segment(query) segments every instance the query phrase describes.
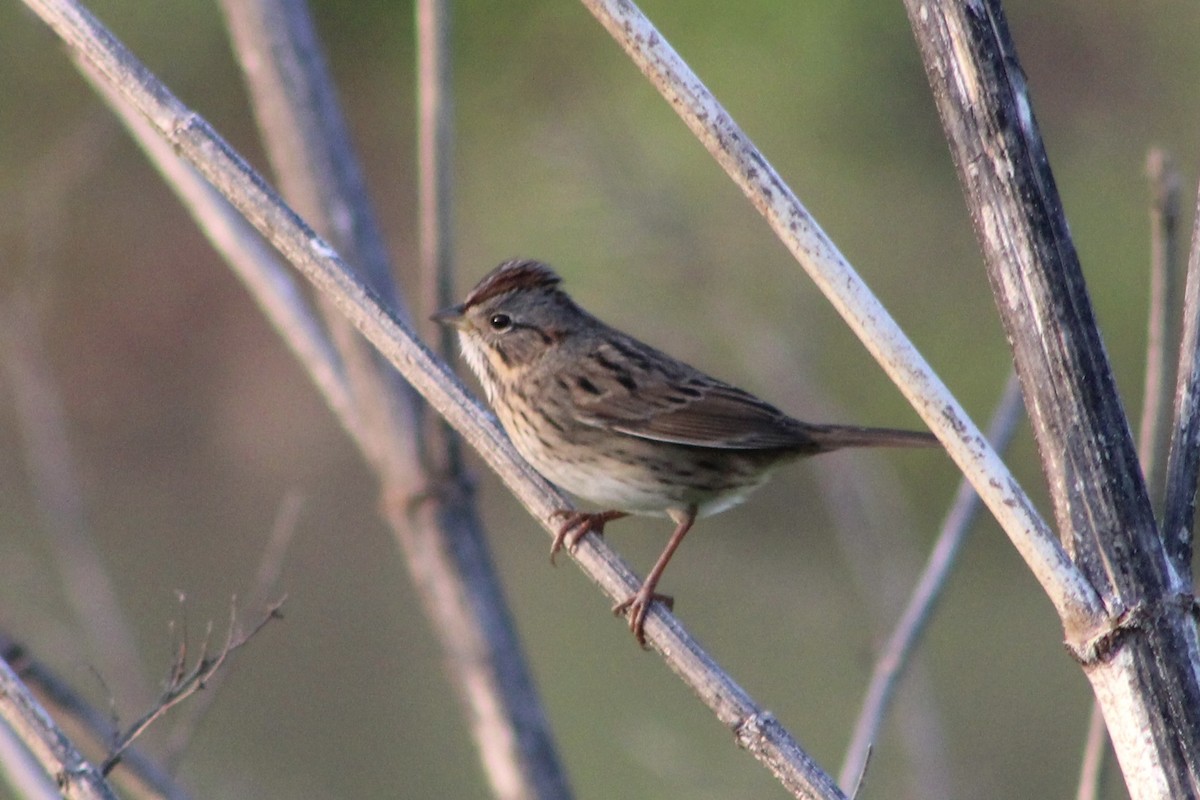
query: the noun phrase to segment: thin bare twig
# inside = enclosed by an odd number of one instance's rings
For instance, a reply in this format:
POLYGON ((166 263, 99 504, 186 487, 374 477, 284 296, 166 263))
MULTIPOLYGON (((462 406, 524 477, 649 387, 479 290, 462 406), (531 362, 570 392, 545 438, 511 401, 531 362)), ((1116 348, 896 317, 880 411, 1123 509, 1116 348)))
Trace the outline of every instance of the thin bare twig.
POLYGON ((282 598, 268 607, 262 618, 249 631, 241 633, 237 621, 236 604, 231 603, 229 625, 225 643, 215 655, 209 655, 209 641, 211 626, 200 649, 200 654, 190 669, 187 665, 189 647, 185 636, 181 641, 163 693, 157 704, 118 736, 101 768, 102 773, 108 775, 134 741, 169 710, 206 686, 206 682, 212 678, 233 653, 245 645, 270 622, 281 617, 281 609, 286 598, 282 598))
MULTIPOLYGON (((422 283, 424 292, 420 306, 424 316, 452 303, 454 299, 452 233, 452 149, 454 138, 451 69, 450 64, 450 6, 445 0, 417 0, 416 7, 418 64, 417 70, 418 119, 418 222, 422 283)), ((430 323, 432 338, 440 341, 443 354, 452 352, 455 340, 453 332, 446 326, 430 323)))
MULTIPOLYGON (((27 651, 4 632, 0 632, 0 656, 9 663, 20 678, 72 736, 104 753, 121 733, 112 723, 111 715, 95 708, 60 677, 43 664, 31 657, 27 651)), ((167 798, 171 800, 189 800, 190 796, 158 763, 136 748, 126 750, 119 767, 109 776, 132 798, 167 798)))
MULTIPOLYGON (((250 590, 247 594, 247 605, 253 607, 268 606, 270 596, 279 594, 278 585, 285 557, 295 536, 303 499, 299 491, 290 490, 284 496, 279 505, 250 590)), ((204 693, 200 694, 179 713, 165 750, 164 761, 173 772, 204 717, 220 695, 219 689, 231 674, 230 670, 214 672, 207 680, 204 693)))
MULTIPOLYGON (((896 626, 876 661, 840 772, 839 782, 844 788, 859 779, 863 772, 894 692, 941 595, 961 547, 982 506, 974 488, 964 480, 960 486, 924 569, 896 626)), ((997 451, 1004 451, 1014 432, 1022 409, 1019 382, 1011 374, 989 426, 988 437, 997 451)))
MULTIPOLYGON (((303 223, 199 116, 185 107, 99 23, 71 0, 26 0, 74 50, 125 97, 183 157, 203 174, 323 292, 332 296, 355 325, 482 456, 549 533, 557 529, 555 511, 572 506, 517 455, 490 415, 468 396, 448 368, 419 343, 408 326, 378 303, 329 246, 303 223)), ((712 660, 665 609, 655 605, 645 627, 650 644, 734 734, 739 744, 754 753, 796 797, 843 797, 830 777, 821 771, 793 738, 712 660)), ((573 556, 585 573, 613 599, 624 599, 640 585, 626 564, 596 537, 586 537, 573 556)))

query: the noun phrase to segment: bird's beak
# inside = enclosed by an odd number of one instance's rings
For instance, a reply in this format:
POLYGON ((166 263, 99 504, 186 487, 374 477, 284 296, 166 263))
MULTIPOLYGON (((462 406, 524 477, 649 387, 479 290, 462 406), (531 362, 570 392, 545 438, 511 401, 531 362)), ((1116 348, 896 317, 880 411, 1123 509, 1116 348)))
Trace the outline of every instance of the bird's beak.
POLYGON ((457 328, 461 328, 465 321, 464 312, 465 310, 461 303, 441 310, 431 315, 430 319, 440 324, 451 325, 457 328))

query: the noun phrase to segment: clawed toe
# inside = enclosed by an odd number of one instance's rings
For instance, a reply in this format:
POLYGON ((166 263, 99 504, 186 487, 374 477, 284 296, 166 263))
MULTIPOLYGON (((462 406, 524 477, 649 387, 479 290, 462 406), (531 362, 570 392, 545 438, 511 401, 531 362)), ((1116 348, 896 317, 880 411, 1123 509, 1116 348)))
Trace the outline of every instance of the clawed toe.
POLYGON ((561 508, 552 513, 552 518, 562 518, 564 522, 557 532, 553 541, 550 554, 551 565, 555 564, 556 554, 565 547, 573 553, 579 541, 589 530, 602 538, 607 522, 627 516, 626 512, 612 511, 590 513, 561 508))
MULTIPOLYGON (((571 551, 575 548, 579 540, 588 530, 590 526, 589 515, 585 513, 561 508, 550 515, 554 518, 561 518, 565 521, 559 528, 553 541, 550 553, 550 562, 554 566, 557 553, 565 546, 571 551)), ((603 525, 598 533, 602 535, 603 525)))
POLYGON ((612 610, 615 615, 621 615, 628 611, 628 625, 641 647, 646 648, 644 625, 651 603, 656 601, 660 602, 669 610, 673 610, 674 600, 672 596, 649 591, 644 587, 625 600, 614 605, 612 610))

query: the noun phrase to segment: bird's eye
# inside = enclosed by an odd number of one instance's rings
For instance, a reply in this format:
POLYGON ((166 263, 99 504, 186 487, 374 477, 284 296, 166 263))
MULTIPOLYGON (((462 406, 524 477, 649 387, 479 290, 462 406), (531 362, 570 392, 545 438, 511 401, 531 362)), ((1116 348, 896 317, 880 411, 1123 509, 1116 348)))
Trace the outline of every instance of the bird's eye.
POLYGON ((506 314, 498 313, 491 316, 489 320, 489 324, 494 331, 503 332, 511 328, 513 323, 511 317, 506 314))

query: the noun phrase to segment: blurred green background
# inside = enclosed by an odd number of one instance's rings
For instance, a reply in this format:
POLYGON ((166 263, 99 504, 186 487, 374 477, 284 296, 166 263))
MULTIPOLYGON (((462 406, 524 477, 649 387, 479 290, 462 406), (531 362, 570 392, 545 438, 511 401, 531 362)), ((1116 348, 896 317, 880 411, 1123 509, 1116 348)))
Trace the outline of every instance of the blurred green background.
MULTIPOLYGON (((487 797, 487 790, 439 656, 391 537, 378 520, 375 484, 297 366, 167 189, 73 69, 56 39, 19 3, 0 4, 0 295, 34 296, 50 373, 59 385, 90 526, 152 677, 166 673, 178 590, 186 593, 189 626, 225 621, 230 595, 248 591, 280 499, 294 489, 306 498, 282 578, 287 615, 246 649, 180 767, 198 797, 487 797)), ((464 289, 502 258, 525 254, 553 262, 576 298, 601 317, 803 417, 881 425, 917 426, 912 412, 735 188, 581 4, 532 1, 454 4, 457 282, 464 289)), ((642 6, 783 175, 979 422, 985 424, 1006 378, 1010 359, 901 3, 653 1, 642 6)), ((664 577, 684 622, 757 700, 773 711, 827 769, 836 772, 878 643, 892 621, 956 488, 956 471, 942 454, 834 455, 784 471, 747 506, 701 523, 664 577)), ((1182 0, 1145 3, 1021 0, 1006 9, 1127 409, 1140 411, 1147 292, 1146 149, 1159 144, 1178 155, 1189 210, 1196 173, 1200 7, 1182 0)), ((923 660, 873 757, 866 797, 1062 797, 1074 792, 1090 690, 1063 648, 1055 614, 997 526, 980 522, 923 647, 923 660)), ((481 467, 476 466, 492 549, 579 799, 784 797, 782 789, 653 657, 640 651, 602 598, 572 566, 547 567, 547 537, 481 467)), ((312 4, 402 283, 414 288, 415 215, 413 10, 408 3, 323 0, 312 4)), ((0 383, 0 624, 102 705, 107 700, 40 527, 9 387, 0 383)), ((105 0, 90 7, 181 97, 262 168, 265 164, 214 2, 105 0)), ((669 530, 661 519, 614 524, 609 540, 641 570, 650 566, 669 530)), ((1024 429, 1010 455, 1017 476, 1045 508, 1036 453, 1024 429)), ((140 715, 146 698, 114 697, 123 722, 140 715)), ((154 753, 171 727, 169 719, 145 739, 154 753)), ((1113 768, 1105 796, 1125 796, 1113 768)))

